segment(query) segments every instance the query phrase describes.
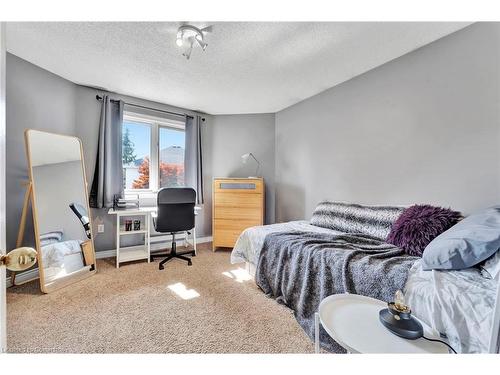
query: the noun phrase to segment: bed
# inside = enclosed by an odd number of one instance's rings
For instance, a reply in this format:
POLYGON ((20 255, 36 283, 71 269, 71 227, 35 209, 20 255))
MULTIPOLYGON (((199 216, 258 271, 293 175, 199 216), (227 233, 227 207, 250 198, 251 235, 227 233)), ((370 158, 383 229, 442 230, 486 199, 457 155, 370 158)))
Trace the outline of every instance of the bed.
MULTIPOLYGON (((467 353, 487 353, 491 332, 493 311, 495 304, 497 282, 483 277, 479 268, 472 268, 461 271, 423 271, 422 267, 418 258, 409 258, 404 260, 408 266, 408 272, 403 285, 403 289, 408 303, 417 317, 444 336, 458 352, 467 353)), ((240 235, 231 254, 231 264, 238 264, 245 263, 248 271, 255 277, 255 271, 257 267, 267 240, 273 236, 280 236, 286 239, 287 235, 295 239, 308 235, 314 238, 323 236, 334 238, 344 235, 342 231, 323 228, 311 224, 307 221, 293 221, 289 222, 248 228, 240 235)), ((296 313, 296 318, 308 335, 312 338, 312 332, 308 323, 301 322, 296 313)), ((328 337, 322 334, 322 344, 327 350, 336 351, 336 347, 323 342, 328 337)), ((284 299, 278 301, 289 305, 293 305, 284 299)), ((317 305, 312 307, 311 311, 317 309, 317 305)), ((287 287, 294 286, 292 281, 287 287)))

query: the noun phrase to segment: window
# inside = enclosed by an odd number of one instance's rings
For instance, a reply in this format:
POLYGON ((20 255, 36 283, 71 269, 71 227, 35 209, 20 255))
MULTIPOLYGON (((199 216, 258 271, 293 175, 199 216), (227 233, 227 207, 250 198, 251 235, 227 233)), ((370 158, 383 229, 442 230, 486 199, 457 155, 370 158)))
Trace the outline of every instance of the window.
POLYGON ((170 128, 161 126, 159 129, 159 187, 171 187, 184 186, 184 156, 185 134, 184 130, 170 128))
POLYGON ((149 116, 125 112, 122 127, 122 137, 123 141, 122 150, 123 180, 125 190, 137 192, 144 191, 155 191, 163 187, 173 187, 184 186, 184 163, 185 131, 183 123, 149 116))

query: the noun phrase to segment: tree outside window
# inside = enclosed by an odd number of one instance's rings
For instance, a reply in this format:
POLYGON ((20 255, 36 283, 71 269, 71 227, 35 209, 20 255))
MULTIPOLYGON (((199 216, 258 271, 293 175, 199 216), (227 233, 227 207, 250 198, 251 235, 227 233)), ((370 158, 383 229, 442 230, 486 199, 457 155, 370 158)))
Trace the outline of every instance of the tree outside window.
POLYGON ((134 144, 130 139, 130 130, 127 126, 123 134, 122 145, 122 158, 123 164, 127 164, 131 163, 136 160, 136 156, 134 152, 134 144))

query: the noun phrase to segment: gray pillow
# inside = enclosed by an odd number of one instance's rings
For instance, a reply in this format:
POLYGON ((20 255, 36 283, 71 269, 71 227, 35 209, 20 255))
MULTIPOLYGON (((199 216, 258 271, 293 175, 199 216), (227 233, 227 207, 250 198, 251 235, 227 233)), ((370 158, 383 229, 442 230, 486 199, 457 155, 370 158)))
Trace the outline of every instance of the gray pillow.
POLYGON ((477 265, 491 256, 500 248, 500 205, 482 210, 467 217, 449 229, 438 236, 425 248, 422 258, 422 266, 424 270, 438 269, 449 270, 458 270, 468 268, 477 265))

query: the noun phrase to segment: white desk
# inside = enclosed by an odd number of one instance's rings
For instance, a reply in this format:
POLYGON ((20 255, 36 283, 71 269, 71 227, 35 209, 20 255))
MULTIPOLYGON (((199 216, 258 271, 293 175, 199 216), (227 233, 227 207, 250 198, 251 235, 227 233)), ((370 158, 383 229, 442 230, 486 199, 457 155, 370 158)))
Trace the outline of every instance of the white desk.
MULTIPOLYGON (((150 207, 143 207, 128 209, 116 209, 110 208, 107 213, 111 215, 116 215, 116 268, 119 268, 120 263, 138 260, 147 259, 148 263, 150 262, 151 246, 150 226, 152 214, 157 212, 157 206, 150 207), (126 247, 121 247, 120 240, 122 236, 127 236, 134 234, 144 234, 144 244, 136 246, 126 247), (140 230, 125 231, 125 229, 121 219, 125 217, 142 217, 140 230)), ((195 252, 196 250, 196 231, 193 227, 193 241, 195 252)), ((197 215, 202 208, 199 206, 195 206, 195 215, 197 215)))

